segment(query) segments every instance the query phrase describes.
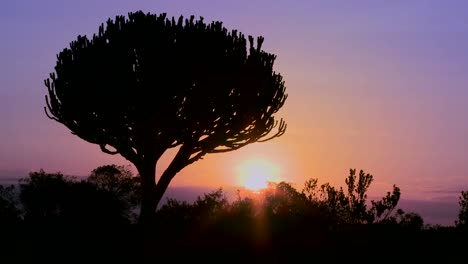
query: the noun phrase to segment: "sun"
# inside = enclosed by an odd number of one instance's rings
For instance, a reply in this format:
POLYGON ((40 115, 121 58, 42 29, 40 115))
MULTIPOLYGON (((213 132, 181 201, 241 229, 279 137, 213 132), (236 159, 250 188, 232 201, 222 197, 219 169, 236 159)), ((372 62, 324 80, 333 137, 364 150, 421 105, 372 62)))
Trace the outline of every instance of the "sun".
POLYGON ((255 175, 254 177, 254 175, 247 177, 244 180, 244 186, 248 189, 256 191, 263 189, 267 187, 268 179, 268 178, 266 175, 262 174, 259 174, 255 175))
POLYGON ((246 188, 253 191, 258 191, 267 187, 268 182, 275 182, 279 181, 279 168, 274 164, 266 160, 262 159, 249 159, 240 164, 238 171, 238 175, 239 183, 246 188))

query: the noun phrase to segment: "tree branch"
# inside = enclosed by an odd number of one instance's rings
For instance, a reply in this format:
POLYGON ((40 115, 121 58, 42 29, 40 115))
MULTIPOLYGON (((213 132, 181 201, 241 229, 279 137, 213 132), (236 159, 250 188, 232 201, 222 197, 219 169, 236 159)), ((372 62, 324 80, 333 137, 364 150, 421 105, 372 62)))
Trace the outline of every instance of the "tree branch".
POLYGON ((47 108, 45 106, 44 109, 45 113, 48 118, 56 121, 60 123, 61 123, 60 120, 48 114, 50 113, 47 112, 47 108))
MULTIPOLYGON (((180 148, 176 155, 163 173, 157 183, 158 186, 161 182, 164 185, 169 183, 175 175, 177 173, 182 169, 189 164, 189 160, 192 153, 193 153, 190 149, 189 145, 185 142, 180 148)), ((194 157, 194 158, 198 156, 198 155, 194 157)), ((192 146, 191 143, 190 146, 192 146)), ((194 159, 193 162, 195 161, 194 159)))
POLYGON ((207 153, 203 151, 200 151, 200 152, 191 158, 189 158, 186 165, 185 166, 189 165, 197 161, 198 160, 203 158, 203 156, 207 153))
MULTIPOLYGON (((279 137, 283 135, 285 133, 287 126, 284 120, 282 118, 279 123, 278 131, 273 135, 265 139, 260 139, 256 141, 259 142, 265 142, 277 137, 279 137)), ((272 127, 276 127, 276 123, 275 125, 272 127)))

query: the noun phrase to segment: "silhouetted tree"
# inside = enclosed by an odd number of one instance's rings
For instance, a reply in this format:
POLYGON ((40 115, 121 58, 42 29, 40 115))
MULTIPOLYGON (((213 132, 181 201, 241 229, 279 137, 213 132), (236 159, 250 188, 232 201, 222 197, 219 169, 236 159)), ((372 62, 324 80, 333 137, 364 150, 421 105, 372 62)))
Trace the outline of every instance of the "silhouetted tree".
MULTIPOLYGON (((388 192, 387 191, 387 195, 378 201, 371 201, 372 206, 371 210, 370 219, 371 222, 383 222, 388 220, 392 215, 393 210, 395 209, 399 201, 401 195, 400 188, 393 184, 393 189, 392 193, 388 192)), ((398 211, 396 215, 402 215, 405 213, 402 211, 398 211)))
POLYGON ((459 197, 459 205, 460 207, 458 215, 458 220, 455 221, 456 226, 460 228, 464 228, 468 229, 468 190, 466 191, 462 191, 460 196, 459 197))
POLYGON ((255 201, 252 197, 241 197, 239 194, 236 200, 229 204, 228 214, 233 218, 240 219, 250 219, 256 216, 257 211, 255 201))
POLYGON ((125 196, 132 192, 132 189, 135 188, 135 182, 138 183, 138 177, 134 176, 130 169, 122 165, 117 165, 113 164, 111 165, 106 165, 100 166, 95 169, 93 169, 87 179, 88 182, 93 184, 99 189, 105 190, 114 193, 119 196, 125 196))
POLYGON ((139 204, 141 199, 140 196, 140 179, 139 175, 135 176, 127 166, 111 164, 113 165, 108 165, 100 166, 92 171, 85 181, 95 186, 98 190, 102 190, 110 193, 119 200, 127 213, 129 218, 136 218, 133 214, 133 212, 139 204))
POLYGON ((366 203, 367 197, 367 191, 369 187, 373 180, 373 176, 369 173, 365 174, 363 170, 360 170, 356 183, 356 169, 350 169, 350 174, 345 181, 348 191, 348 195, 350 218, 350 222, 357 223, 368 222, 369 214, 366 203))
POLYGON ((321 229, 323 223, 328 222, 328 216, 319 205, 308 199, 305 194, 297 191, 290 183, 282 181, 278 183, 270 183, 268 187, 263 194, 262 202, 260 205, 260 218, 264 219, 265 225, 270 226, 269 228, 277 240, 283 240, 296 239, 298 241, 306 239, 310 233, 314 233, 318 237, 318 229, 321 229))
POLYGON ((401 193, 399 188, 394 184, 392 192, 387 192, 387 195, 380 200, 376 201, 372 200, 370 209, 367 208, 367 192, 373 180, 373 176, 361 170, 357 176, 355 169, 350 169, 350 174, 345 180, 347 187, 347 192, 345 193, 342 187, 338 189, 332 186, 327 182, 318 187, 318 179, 314 178, 307 180, 304 185, 302 192, 309 201, 322 208, 327 215, 330 221, 330 225, 353 224, 392 221, 396 223, 396 217, 392 213, 396 207, 399 201, 401 193))
POLYGON ((156 211, 156 221, 159 225, 158 231, 160 236, 166 241, 177 241, 178 244, 192 242, 197 243, 206 239, 214 238, 207 234, 215 231, 214 225, 217 225, 226 214, 229 206, 228 202, 221 188, 216 190, 199 196, 191 203, 170 198, 167 201, 161 208, 156 211))
POLYGON ((330 223, 330 227, 334 227, 334 225, 340 225, 346 223, 350 220, 349 215, 349 202, 348 198, 341 187, 338 189, 328 183, 326 183, 321 185, 321 191, 320 189, 322 200, 321 206, 327 213, 327 218, 331 220, 330 223))
POLYGON ((236 30, 228 31, 220 22, 204 23, 203 19, 166 18, 166 14, 155 15, 139 11, 107 21, 91 39, 81 36, 58 54, 55 70, 45 82, 48 89, 46 113, 50 118, 64 125, 83 140, 99 145, 102 151, 109 154, 120 154, 136 166, 142 180, 142 198, 140 220, 143 224, 152 218, 159 202, 173 177, 186 166, 202 158, 205 154, 232 151, 252 143, 269 140, 282 135, 286 128, 285 122, 275 120, 274 115, 283 105, 287 97, 282 76, 272 70, 276 56, 261 50, 264 38, 259 36, 255 47, 253 37, 248 37, 250 45, 248 49, 246 38, 236 30), (177 154, 158 180, 155 179, 156 164, 166 150, 179 146, 177 154), (276 126, 278 131, 269 135, 276 126))
POLYGON ((222 188, 218 188, 218 189, 212 192, 206 193, 202 196, 198 196, 196 200, 193 205, 194 213, 198 217, 200 222, 211 221, 216 220, 219 216, 222 211, 226 209, 228 203, 227 199, 224 194, 222 188))
POLYGON ((20 179, 20 199, 25 211, 25 221, 30 222, 47 222, 56 221, 62 213, 63 205, 68 191, 68 187, 73 180, 59 172, 55 173, 47 173, 42 169, 38 171, 29 173, 29 177, 27 178, 20 179))
POLYGON ((169 198, 164 205, 162 205, 160 209, 156 212, 157 218, 158 221, 163 222, 165 227, 169 224, 170 225, 174 225, 179 227, 183 225, 187 225, 190 221, 191 222, 194 216, 193 213, 193 205, 185 201, 179 201, 173 198, 169 198))
POLYGON ((417 213, 413 212, 408 212, 410 213, 404 213, 399 216, 399 224, 404 228, 412 230, 421 230, 424 226, 424 221, 421 215, 417 213))
POLYGON ((273 215, 285 217, 297 217, 295 216, 306 214, 310 208, 310 204, 306 198, 304 194, 300 193, 289 183, 283 181, 278 183, 269 183, 268 188, 264 192, 264 209, 265 213, 269 215, 273 215))

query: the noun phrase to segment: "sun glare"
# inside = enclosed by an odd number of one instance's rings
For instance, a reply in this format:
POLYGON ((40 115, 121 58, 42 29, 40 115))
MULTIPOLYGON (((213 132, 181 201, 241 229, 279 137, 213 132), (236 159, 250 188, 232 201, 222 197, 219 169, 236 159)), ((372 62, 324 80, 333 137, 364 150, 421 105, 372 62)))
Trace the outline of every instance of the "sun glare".
POLYGON ((246 188, 253 191, 258 191, 267 187, 268 182, 275 182, 279 181, 279 169, 274 164, 269 162, 265 160, 257 159, 251 159, 246 161, 239 166, 239 183, 246 188))

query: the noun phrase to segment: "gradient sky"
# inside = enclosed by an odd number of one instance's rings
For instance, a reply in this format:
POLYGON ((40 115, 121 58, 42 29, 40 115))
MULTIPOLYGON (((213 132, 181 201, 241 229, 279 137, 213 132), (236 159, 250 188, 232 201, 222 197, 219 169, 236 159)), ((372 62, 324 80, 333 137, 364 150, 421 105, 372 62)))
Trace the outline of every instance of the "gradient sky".
MULTIPOLYGON (((457 197, 462 189, 468 190, 468 20, 466 16, 468 1, 328 1, 243 1, 148 1, 87 0, 75 1, 53 0, 2 0, 0 4, 0 178, 27 176, 27 172, 42 169, 72 175, 87 175, 96 167, 112 163, 126 165, 130 163, 121 157, 103 154, 97 145, 90 144, 71 134, 66 127, 47 118, 44 113, 46 88, 43 83, 55 66, 57 54, 79 35, 92 35, 105 20, 137 10, 154 13, 167 13, 169 17, 203 16, 206 22, 221 20, 226 28, 239 30, 246 35, 265 36, 263 49, 278 56, 274 67, 284 78, 289 97, 277 117, 286 119, 288 127, 284 136, 265 143, 256 143, 234 152, 207 155, 204 159, 184 169, 172 182, 173 186, 192 185, 216 187, 239 184, 239 165, 254 159, 261 159, 274 165, 277 177, 293 183, 300 189, 307 178, 319 178, 319 183, 329 182, 336 186, 343 185, 350 168, 362 169, 375 177, 370 192, 382 197, 395 184, 400 187, 404 198, 440 199, 457 197)), ((162 168, 167 164, 170 154, 159 163, 162 168)))

